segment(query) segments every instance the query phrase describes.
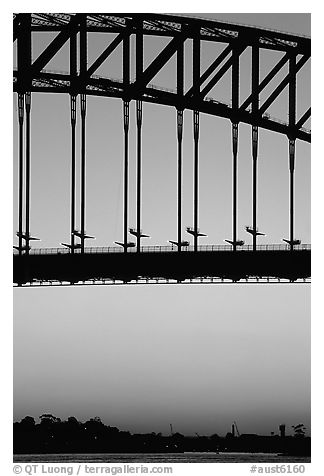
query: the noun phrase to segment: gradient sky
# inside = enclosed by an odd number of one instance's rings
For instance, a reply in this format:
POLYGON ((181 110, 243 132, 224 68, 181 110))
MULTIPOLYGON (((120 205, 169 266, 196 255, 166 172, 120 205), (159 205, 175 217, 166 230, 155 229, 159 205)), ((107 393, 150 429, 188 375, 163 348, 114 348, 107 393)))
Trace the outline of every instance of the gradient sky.
MULTIPOLYGON (((184 433, 226 433, 235 419, 241 432, 271 433, 284 421, 288 426, 302 422, 310 429, 310 287, 303 285, 254 285, 123 286, 14 290, 14 418, 19 419, 27 414, 38 416, 47 411, 63 418, 72 415, 82 419, 97 415, 106 423, 134 431, 169 431, 169 423, 173 423, 174 429, 184 433)), ((31 232, 43 240, 36 246, 57 246, 69 236, 69 185, 70 153, 69 96, 32 94, 32 163, 31 232)), ((87 231, 97 237, 92 245, 112 245, 114 240, 122 239, 122 184, 123 162, 122 108, 120 100, 89 98, 88 103, 87 128, 87 231)), ((143 104, 143 230, 152 236, 145 244, 163 244, 176 237, 176 116, 173 108, 143 104)), ((201 115, 200 166, 200 229, 208 234, 200 243, 221 243, 231 235, 231 124, 223 119, 201 115)), ((259 162, 259 228, 267 234, 259 243, 277 243, 288 236, 288 138, 260 129, 259 162)), ((296 189, 296 237, 310 243, 310 145, 297 140, 296 189)), ((250 126, 240 125, 239 164, 239 237, 249 242, 250 238, 244 231, 244 225, 251 223, 251 135, 250 126)), ((196 14, 310 35, 310 16, 303 14, 196 14)), ((185 113, 184 146, 184 196, 183 225, 192 225, 192 112, 185 113)), ((135 225, 135 110, 131 103, 130 172, 130 225, 135 225)), ((304 90, 297 108, 300 116, 310 102, 310 71, 307 67, 298 80, 298 87, 304 90)), ((242 98, 249 94, 249 51, 242 59, 242 98)), ((173 88, 172 62, 151 83, 173 88)), ((103 48, 105 39, 96 35, 89 42, 89 63, 103 48)), ((229 102, 229 82, 225 80, 208 95, 229 102)), ((145 44, 146 65, 163 46, 162 39, 145 44)), ((281 55, 261 55, 261 79, 281 55)), ((285 119, 286 94, 269 110, 274 116, 285 119)), ((37 56, 51 37, 41 34, 33 41, 33 57, 37 56)), ((100 73, 107 76, 119 77, 118 55, 100 73)), ((202 48, 204 69, 219 49, 214 44, 202 48)), ((64 52, 47 69, 67 70, 64 52)), ((17 153, 17 127, 14 123, 14 176, 16 181, 17 153)), ((188 78, 190 74, 190 44, 186 50, 188 78)), ((14 196, 14 222, 17 227, 17 192, 14 196)))

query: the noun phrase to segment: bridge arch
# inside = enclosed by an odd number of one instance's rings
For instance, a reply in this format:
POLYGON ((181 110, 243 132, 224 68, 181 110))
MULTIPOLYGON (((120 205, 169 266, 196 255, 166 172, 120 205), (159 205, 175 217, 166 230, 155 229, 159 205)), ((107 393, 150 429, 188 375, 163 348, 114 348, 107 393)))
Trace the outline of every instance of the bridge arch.
POLYGON ((18 255, 29 254, 30 242, 34 239, 30 232, 30 129, 31 97, 34 92, 45 93, 68 94, 71 99, 72 172, 71 177, 71 242, 63 244, 73 253, 85 252, 85 240, 92 238, 85 233, 86 132, 87 97, 95 96, 120 98, 123 102, 124 138, 124 224, 123 241, 117 242, 126 254, 130 252, 129 233, 136 238, 135 249, 140 253, 143 234, 141 230, 141 175, 142 159, 141 155, 143 102, 173 107, 176 111, 178 153, 177 240, 173 242, 180 254, 187 245, 182 235, 182 166, 183 110, 191 110, 193 117, 194 178, 193 191, 193 226, 186 229, 193 238, 193 251, 199 251, 199 213, 199 155, 200 113, 227 119, 232 123, 233 187, 232 238, 226 240, 235 252, 243 245, 237 234, 237 165, 240 123, 251 125, 252 137, 252 226, 246 228, 253 241, 253 251, 257 251, 257 237, 263 234, 257 228, 257 175, 259 132, 260 128, 287 136, 289 145, 290 233, 285 241, 292 252, 301 244, 295 237, 294 224, 294 180, 296 139, 310 143, 312 133, 305 127, 311 116, 310 107, 297 116, 300 91, 297 87, 298 72, 307 67, 310 56, 310 38, 271 30, 210 20, 175 15, 145 14, 116 15, 102 14, 17 14, 14 18, 14 41, 17 46, 17 66, 13 71, 14 89, 18 96, 19 136, 19 202, 18 255), (129 229, 128 208, 128 166, 129 104, 132 100, 136 105, 137 159, 136 227, 129 229), (77 98, 80 97, 81 129, 81 172, 80 229, 76 230, 76 184, 75 179, 77 98), (122 77, 118 79, 98 74, 98 70, 119 47, 121 51, 122 77), (165 37, 168 42, 148 65, 144 66, 144 37, 165 37), (114 34, 114 39, 90 62, 88 56, 88 48, 92 33, 114 34), (171 59, 175 59, 174 75, 177 87, 173 90, 153 83, 156 76, 171 59), (241 92, 241 55, 247 51, 250 55, 250 94, 243 96, 241 92), (36 58, 32 59, 32 37, 39 32, 55 33, 55 37, 36 58), (270 113, 271 107, 283 91, 288 91, 287 121, 275 119, 270 113), (211 96, 213 89, 228 73, 232 98, 228 103, 211 96), (280 59, 260 78, 260 51, 281 53, 280 59), (69 71, 50 70, 49 63, 66 46, 69 53, 69 71), (216 43, 222 47, 205 69, 202 69, 202 46, 204 42, 216 43), (186 87, 185 46, 189 41, 191 45, 191 86, 186 87), (25 188, 25 230, 23 223, 23 188, 25 188), (277 81, 273 90, 265 95, 273 80, 277 81), (132 37, 135 51, 132 55, 132 37), (23 185, 23 168, 26 177, 23 185), (134 62, 135 72, 131 75, 134 62))
POLYGON ((310 107, 296 119, 297 90, 295 85, 298 72, 306 65, 311 56, 310 38, 271 30, 210 20, 174 15, 150 14, 113 15, 103 14, 19 14, 14 16, 14 39, 17 43, 17 68, 14 72, 14 91, 21 92, 25 91, 82 94, 112 97, 119 97, 125 100, 139 100, 193 110, 229 119, 234 123, 241 122, 284 134, 292 138, 310 142, 311 137, 310 130, 303 127, 311 114, 310 107), (240 57, 248 48, 254 52, 254 62, 251 66, 252 92, 243 102, 239 96, 240 68, 240 57), (123 77, 118 80, 94 74, 106 60, 122 44, 123 77), (88 33, 104 33, 117 35, 89 66, 87 58, 88 33), (147 68, 143 67, 144 48, 143 37, 156 36, 170 39, 167 45, 153 60, 147 68), (172 57, 176 57, 176 67, 174 73, 177 79, 177 89, 172 91, 154 84, 154 78, 172 57), (271 117, 268 109, 286 87, 290 88, 288 122, 271 117), (211 90, 229 70, 231 72, 232 92, 230 103, 219 101, 208 95, 211 90), (32 33, 51 32, 58 35, 33 62, 31 55, 32 33), (69 42, 70 71, 64 72, 46 70, 47 63, 69 42), (259 55, 261 50, 283 53, 282 57, 268 72, 263 80, 259 81, 259 55), (224 47, 205 70, 201 72, 201 42, 214 42, 224 47), (184 47, 187 41, 192 41, 192 86, 185 92, 184 47), (288 63, 289 72, 263 102, 259 104, 261 93, 288 63), (136 77, 131 81, 130 37, 136 37, 136 49, 135 53, 136 77), (81 36, 77 49, 77 35, 81 36))

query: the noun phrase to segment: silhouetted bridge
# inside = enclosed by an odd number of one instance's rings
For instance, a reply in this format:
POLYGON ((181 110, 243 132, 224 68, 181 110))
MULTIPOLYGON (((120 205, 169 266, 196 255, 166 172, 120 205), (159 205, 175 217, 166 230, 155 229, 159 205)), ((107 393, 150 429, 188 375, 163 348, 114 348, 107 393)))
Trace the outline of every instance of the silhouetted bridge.
POLYGON ((182 282, 187 281, 205 282, 230 280, 235 282, 250 279, 257 282, 264 278, 268 283, 270 279, 289 281, 306 280, 310 275, 310 245, 299 245, 293 252, 287 245, 259 245, 254 252, 252 246, 242 246, 239 251, 233 252, 232 246, 207 245, 198 247, 198 252, 188 245, 180 254, 175 247, 167 246, 142 246, 140 253, 135 252, 123 253, 121 248, 113 247, 97 247, 85 248, 84 253, 78 252, 71 254, 68 249, 60 248, 38 249, 33 250, 27 255, 19 256, 17 252, 14 257, 14 282, 18 284, 50 282, 56 284, 66 284, 86 282, 104 283, 129 282, 182 282))
POLYGON ((14 15, 14 40, 17 44, 17 67, 13 71, 14 90, 18 96, 19 143, 18 184, 18 243, 14 257, 14 282, 18 284, 45 282, 117 281, 126 282, 144 280, 199 280, 228 279, 234 281, 252 278, 307 280, 310 276, 310 245, 302 245, 294 233, 294 180, 296 139, 310 143, 311 133, 305 126, 311 115, 310 107, 297 118, 298 93, 296 86, 297 75, 311 57, 310 38, 271 30, 211 20, 175 15, 149 14, 23 14, 14 15), (35 239, 30 232, 30 130, 31 98, 33 93, 65 93, 70 95, 71 119, 71 214, 69 243, 62 243, 66 248, 32 250, 30 244, 35 239), (116 97, 123 101, 124 169, 123 239, 117 243, 121 248, 87 248, 84 241, 90 238, 86 233, 86 124, 87 96, 116 97), (142 246, 141 215, 142 202, 141 189, 143 102, 173 106, 176 111, 177 151, 177 238, 170 247, 148 247, 142 246), (231 120, 233 161, 232 174, 232 236, 228 246, 199 246, 199 236, 205 236, 199 229, 199 134, 200 112, 231 120), (289 191, 289 237, 284 240, 288 245, 257 245, 257 237, 264 234, 257 229, 257 185, 258 133, 260 127, 288 137, 289 191), (252 238, 252 246, 246 246, 237 234, 237 178, 239 131, 239 123, 251 124, 252 188, 252 225, 245 228, 252 238), (185 109, 193 111, 193 225, 186 230, 193 238, 193 247, 182 237, 182 161, 183 113, 185 109), (129 229, 128 203, 129 183, 129 102, 136 100, 137 153, 136 228, 129 229), (76 225, 76 129, 78 96, 80 96, 81 137, 80 160, 80 223, 76 225), (95 74, 98 69, 115 51, 121 45, 122 78, 116 80, 95 74), (92 63, 88 66, 88 51, 89 33, 114 33, 115 37, 92 63), (240 57, 245 50, 251 50, 251 93, 242 101, 240 97, 240 57), (145 69, 144 67, 144 37, 156 36, 170 37, 170 41, 145 69), (173 90, 153 85, 152 80, 174 55, 176 59, 175 75, 177 88, 173 90), (218 101, 207 95, 227 72, 231 70, 231 103, 218 101), (57 32, 56 36, 36 59, 32 59, 32 36, 34 32, 57 32), (287 87, 288 91, 287 122, 274 119, 267 110, 287 87), (222 52, 216 55, 205 71, 201 72, 201 44, 206 41, 224 45, 222 52), (69 60, 70 68, 68 72, 50 71, 45 67, 65 45, 69 46, 69 60), (260 81, 260 50, 282 52, 282 57, 260 81), (184 47, 188 41, 192 42, 192 67, 191 88, 185 89, 184 47), (288 66, 288 72, 265 98, 265 88, 288 66), (131 38, 135 38, 135 76, 131 77, 131 38), (129 241, 128 232, 136 238, 136 242, 129 241))

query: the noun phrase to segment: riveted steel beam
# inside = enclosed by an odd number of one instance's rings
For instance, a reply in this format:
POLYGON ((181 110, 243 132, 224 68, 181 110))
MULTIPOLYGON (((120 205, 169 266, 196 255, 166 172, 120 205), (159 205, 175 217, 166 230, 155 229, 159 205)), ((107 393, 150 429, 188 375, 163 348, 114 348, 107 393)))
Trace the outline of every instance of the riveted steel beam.
POLYGON ((178 228, 177 234, 178 242, 178 252, 181 252, 182 232, 181 227, 182 229, 182 150, 183 128, 183 110, 177 110, 177 131, 178 153, 178 198, 177 202, 178 208, 178 224, 177 222, 178 228))
POLYGON ((288 100, 288 104, 289 126, 289 130, 294 130, 296 121, 296 54, 292 53, 289 59, 289 77, 288 100))
POLYGON ((74 233, 75 229, 75 185, 76 163, 76 106, 76 95, 70 95, 70 102, 71 136, 71 212, 70 237, 71 253, 74 253, 75 243, 75 237, 74 233))
POLYGON ((23 129, 24 117, 24 94, 20 93, 18 95, 18 110, 19 132, 19 153, 18 172, 19 176, 18 205, 18 224, 19 254, 22 255, 23 225, 23 173, 24 169, 23 158, 24 131, 23 129))
POLYGON ((294 239, 295 241, 294 234, 294 181, 295 159, 295 140, 290 138, 289 143, 289 160, 290 190, 290 249, 293 250, 294 248, 294 239))
POLYGON ((17 68, 18 66, 17 75, 17 92, 24 93, 31 90, 32 75, 31 68, 32 55, 31 48, 31 14, 22 14, 21 16, 20 27, 18 32, 17 47, 17 68))
POLYGON ((85 151, 86 143, 86 95, 81 93, 81 182, 81 192, 80 205, 81 209, 80 211, 81 243, 81 252, 84 253, 84 247, 85 225, 85 202, 86 198, 85 195, 86 191, 85 187, 86 179, 86 149, 85 151))
POLYGON ((140 253, 141 227, 141 177, 142 171, 141 173, 142 167, 142 147, 141 143, 142 135, 142 101, 138 100, 136 102, 136 109, 137 131, 137 214, 136 218, 137 228, 137 253, 140 253))
POLYGON ((23 14, 16 14, 13 20, 13 40, 14 42, 17 40, 19 32, 20 26, 21 21, 22 17, 23 14))
POLYGON ((123 79, 124 89, 127 90, 129 86, 130 82, 130 35, 125 35, 123 41, 123 56, 122 60, 123 68, 123 79))
POLYGON ((177 82, 177 96, 178 94, 179 101, 183 101, 184 91, 184 42, 180 42, 178 45, 177 54, 177 78, 176 76, 177 82))
MULTIPOLYGON (((257 170, 258 148, 258 128, 255 124, 252 127, 252 160, 253 164, 252 169, 252 216, 252 230, 253 246, 253 250, 256 251, 257 241, 257 180, 257 170)), ((259 49, 257 45, 252 45, 252 91, 253 95, 252 106, 252 116, 256 118, 258 116, 259 100, 258 88, 259 86, 259 78, 260 62, 259 49)))
POLYGON ((128 145, 129 123, 129 102, 124 100, 123 105, 123 109, 124 131, 124 228, 123 232, 124 244, 124 252, 127 253, 127 241, 128 227, 128 145))
MULTIPOLYGON (((232 180, 233 180, 232 192, 233 196, 232 201, 232 235, 233 233, 232 240, 233 251, 236 251, 238 241, 237 240, 237 165, 238 143, 238 122, 232 122, 232 144, 233 164, 233 168, 232 172, 233 176, 232 180)), ((236 115, 239 107, 239 53, 236 47, 233 51, 232 78, 232 108, 236 115)))

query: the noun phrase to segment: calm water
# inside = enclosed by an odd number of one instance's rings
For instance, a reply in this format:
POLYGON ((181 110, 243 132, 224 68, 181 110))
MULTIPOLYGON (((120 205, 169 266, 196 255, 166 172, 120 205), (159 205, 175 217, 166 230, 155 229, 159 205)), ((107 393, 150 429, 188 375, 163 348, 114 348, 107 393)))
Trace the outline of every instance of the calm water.
POLYGON ((196 453, 174 453, 152 454, 53 454, 31 455, 14 455, 13 462, 48 462, 53 463, 57 462, 64 463, 159 463, 247 463, 251 462, 270 463, 311 463, 310 457, 280 456, 276 454, 262 453, 196 453))

